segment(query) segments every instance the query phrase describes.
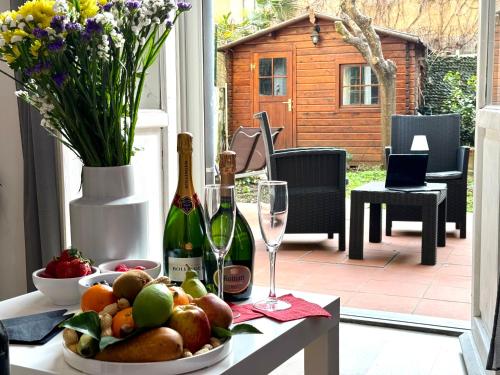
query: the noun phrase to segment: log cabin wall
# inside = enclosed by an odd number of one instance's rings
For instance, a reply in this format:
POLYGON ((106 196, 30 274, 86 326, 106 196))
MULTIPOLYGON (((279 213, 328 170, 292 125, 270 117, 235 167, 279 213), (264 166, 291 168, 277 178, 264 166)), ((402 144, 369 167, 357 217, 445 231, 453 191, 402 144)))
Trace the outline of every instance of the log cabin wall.
MULTIPOLYGON (((293 142, 287 147, 305 147, 332 146, 346 149, 352 156, 351 165, 381 163, 380 105, 341 106, 340 72, 342 64, 362 64, 366 63, 356 48, 345 43, 335 29, 333 21, 318 18, 316 23, 320 26, 320 41, 316 47, 312 43, 311 38, 312 24, 306 19, 275 31, 271 34, 236 45, 225 53, 228 77, 228 96, 230 133, 240 126, 259 126, 252 118, 252 114, 260 110, 254 102, 254 54, 281 51, 292 51, 293 60, 291 67, 293 71, 293 123, 286 126, 292 126, 293 142)), ((419 100, 420 82, 418 61, 424 54, 424 47, 395 36, 380 35, 384 56, 394 61, 397 66, 397 114, 414 114, 419 100)), ((271 126, 280 126, 275 122, 270 116, 271 126)))

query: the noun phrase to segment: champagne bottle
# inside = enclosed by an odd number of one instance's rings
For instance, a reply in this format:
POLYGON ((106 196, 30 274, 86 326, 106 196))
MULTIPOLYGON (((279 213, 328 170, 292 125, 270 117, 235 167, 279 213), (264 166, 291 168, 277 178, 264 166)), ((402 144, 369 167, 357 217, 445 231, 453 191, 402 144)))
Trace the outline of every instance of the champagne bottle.
POLYGON ((163 241, 164 261, 164 272, 175 283, 180 285, 184 281, 186 272, 189 268, 197 271, 201 280, 203 280, 203 247, 205 232, 202 209, 199 199, 194 190, 192 179, 192 135, 188 133, 179 133, 177 141, 177 149, 179 156, 179 176, 177 190, 169 211, 166 222, 163 241))
MULTIPOLYGON (((224 277, 224 299, 229 300, 239 300, 248 299, 251 293, 253 282, 253 272, 255 247, 254 240, 250 227, 240 211, 236 207, 236 220, 233 240, 230 248, 225 258, 224 277)), ((235 182, 236 158, 236 154, 232 151, 225 151, 220 154, 219 166, 221 177, 221 185, 234 186, 235 182)), ((205 278, 208 289, 214 291, 217 289, 217 263, 215 257, 212 252, 207 238, 205 241, 204 249, 205 271, 205 278)))
POLYGON ((9 352, 9 344, 7 332, 0 319, 0 374, 5 375, 10 375, 9 352))

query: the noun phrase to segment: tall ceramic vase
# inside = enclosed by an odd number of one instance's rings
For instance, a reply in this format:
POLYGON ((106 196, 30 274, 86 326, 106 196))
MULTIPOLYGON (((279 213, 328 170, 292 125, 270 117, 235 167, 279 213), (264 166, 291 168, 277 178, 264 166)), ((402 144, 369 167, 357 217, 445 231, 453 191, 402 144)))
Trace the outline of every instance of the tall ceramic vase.
POLYGON ((133 174, 133 169, 132 165, 113 167, 83 167, 82 197, 70 202, 71 240, 72 246, 82 251, 84 255, 95 261, 96 264, 110 260, 128 258, 146 258, 148 249, 148 201, 135 194, 133 174))

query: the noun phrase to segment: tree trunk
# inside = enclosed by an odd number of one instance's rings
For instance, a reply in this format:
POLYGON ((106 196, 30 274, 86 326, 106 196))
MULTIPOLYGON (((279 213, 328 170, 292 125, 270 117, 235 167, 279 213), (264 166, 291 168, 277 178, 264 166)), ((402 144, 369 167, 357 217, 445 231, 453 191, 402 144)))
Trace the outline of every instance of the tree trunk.
POLYGON ((390 79, 382 79, 380 83, 381 93, 381 147, 382 160, 384 161, 384 165, 386 164, 385 155, 385 146, 391 145, 391 119, 392 115, 396 113, 396 95, 395 80, 392 76, 390 79))

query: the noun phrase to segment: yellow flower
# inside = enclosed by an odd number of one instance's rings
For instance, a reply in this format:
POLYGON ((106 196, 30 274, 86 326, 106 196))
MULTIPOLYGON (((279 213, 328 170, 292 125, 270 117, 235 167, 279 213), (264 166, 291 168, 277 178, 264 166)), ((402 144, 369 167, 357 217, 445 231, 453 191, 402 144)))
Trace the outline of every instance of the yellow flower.
POLYGON ((83 20, 90 18, 96 15, 99 9, 96 0, 80 0, 80 14, 83 20))
POLYGON ((7 45, 8 44, 11 42, 11 38, 13 33, 12 31, 7 31, 5 32, 1 32, 0 34, 5 41, 7 45))
POLYGON ((0 13, 0 22, 3 22, 9 15, 14 21, 16 18, 17 12, 15 11, 5 11, 0 13))
POLYGON ((102 6, 106 5, 107 4, 107 0, 98 0, 98 4, 102 6))
POLYGON ((32 14, 34 22, 40 27, 45 28, 50 25, 50 22, 55 14, 53 8, 55 1, 53 0, 32 0, 27 2, 19 8, 18 13, 25 17, 32 14))
POLYGON ((12 54, 5 53, 4 56, 5 59, 9 65, 13 63, 20 55, 20 51, 17 46, 14 46, 12 49, 12 54))
POLYGON ((30 47, 30 52, 34 57, 38 57, 38 52, 42 45, 40 41, 39 40, 35 40, 30 47))

